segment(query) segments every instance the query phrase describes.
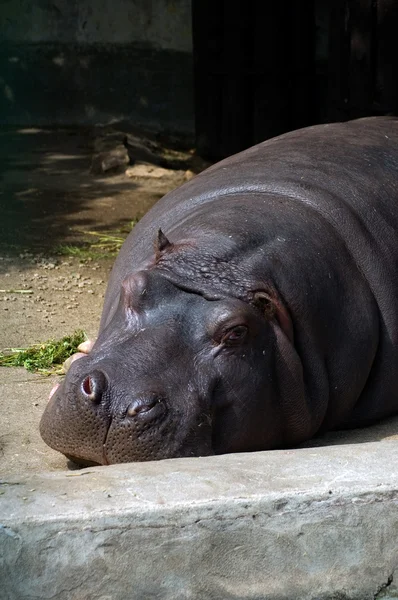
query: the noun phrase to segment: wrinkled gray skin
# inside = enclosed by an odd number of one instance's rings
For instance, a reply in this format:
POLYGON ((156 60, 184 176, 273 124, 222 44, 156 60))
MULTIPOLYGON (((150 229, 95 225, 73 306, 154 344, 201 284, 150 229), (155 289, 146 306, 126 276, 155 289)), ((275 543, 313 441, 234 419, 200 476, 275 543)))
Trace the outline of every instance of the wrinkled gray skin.
POLYGON ((98 339, 90 355, 74 362, 65 380, 50 401, 41 421, 41 435, 48 444, 81 464, 101 464, 293 446, 327 429, 367 425, 398 410, 398 121, 390 118, 370 118, 343 124, 317 126, 287 134, 261 144, 217 164, 159 201, 132 231, 117 258, 108 285, 98 339))

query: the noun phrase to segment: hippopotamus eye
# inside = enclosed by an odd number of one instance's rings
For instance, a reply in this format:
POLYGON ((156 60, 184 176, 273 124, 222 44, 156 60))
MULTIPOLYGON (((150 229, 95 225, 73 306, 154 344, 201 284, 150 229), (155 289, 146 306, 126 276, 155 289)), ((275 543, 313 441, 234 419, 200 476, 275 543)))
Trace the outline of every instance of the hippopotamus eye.
POLYGON ((223 336, 220 342, 225 345, 232 345, 241 342, 245 337, 247 333, 248 329, 245 325, 238 325, 228 330, 223 336))

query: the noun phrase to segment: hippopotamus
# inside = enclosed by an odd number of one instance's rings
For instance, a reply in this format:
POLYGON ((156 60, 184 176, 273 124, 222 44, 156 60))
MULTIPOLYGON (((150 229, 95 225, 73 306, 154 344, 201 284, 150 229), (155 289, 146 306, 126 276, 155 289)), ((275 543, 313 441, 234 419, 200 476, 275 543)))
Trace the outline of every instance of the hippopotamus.
POLYGON ((45 443, 82 465, 152 460, 293 447, 330 429, 362 427, 398 412, 398 120, 390 117, 371 117, 343 123, 318 125, 281 135, 219 162, 161 199, 132 230, 115 261, 106 292, 98 337, 89 353, 73 362, 66 377, 50 400, 41 419, 40 430, 45 443))

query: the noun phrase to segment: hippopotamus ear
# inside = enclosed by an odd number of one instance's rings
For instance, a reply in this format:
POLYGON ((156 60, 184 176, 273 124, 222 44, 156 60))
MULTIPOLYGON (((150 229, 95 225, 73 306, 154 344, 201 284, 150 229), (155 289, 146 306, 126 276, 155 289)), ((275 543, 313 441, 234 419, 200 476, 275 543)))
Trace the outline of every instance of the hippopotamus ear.
POLYGON ((163 232, 161 228, 159 228, 156 241, 156 253, 160 253, 166 250, 171 250, 173 246, 173 244, 171 243, 163 232))
POLYGON ((293 327, 290 316, 286 308, 280 300, 274 296, 264 291, 256 291, 253 296, 253 303, 263 314, 267 320, 276 319, 281 329, 292 344, 294 340, 293 327))

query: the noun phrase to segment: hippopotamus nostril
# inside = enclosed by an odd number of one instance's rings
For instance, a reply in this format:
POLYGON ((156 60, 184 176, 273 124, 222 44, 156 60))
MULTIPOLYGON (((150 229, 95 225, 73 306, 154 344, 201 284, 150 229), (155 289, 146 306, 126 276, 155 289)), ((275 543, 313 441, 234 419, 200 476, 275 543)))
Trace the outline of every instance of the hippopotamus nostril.
POLYGON ((81 390, 83 395, 86 399, 90 400, 95 403, 99 403, 101 400, 103 395, 107 388, 107 380, 105 374, 101 371, 95 370, 89 375, 84 378, 81 384, 81 390))
POLYGON ((135 399, 129 406, 126 413, 126 417, 134 417, 138 415, 146 415, 151 413, 151 417, 159 414, 164 411, 164 407, 163 398, 158 395, 154 396, 135 399))

